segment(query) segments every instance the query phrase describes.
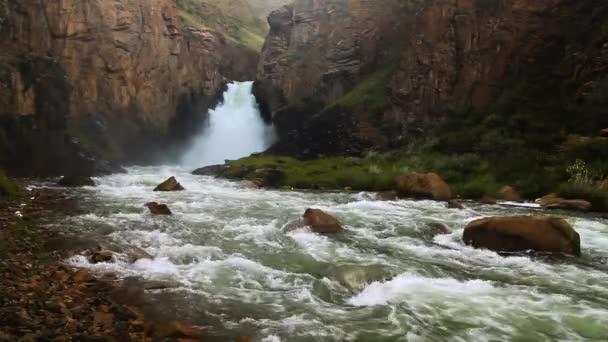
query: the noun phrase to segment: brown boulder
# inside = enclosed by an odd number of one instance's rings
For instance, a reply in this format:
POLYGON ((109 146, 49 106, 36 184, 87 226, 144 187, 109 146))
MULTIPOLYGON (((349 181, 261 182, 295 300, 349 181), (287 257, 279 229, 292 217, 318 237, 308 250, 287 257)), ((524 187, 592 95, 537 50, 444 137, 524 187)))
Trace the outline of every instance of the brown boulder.
POLYGON ((160 204, 156 202, 150 202, 145 204, 145 205, 153 215, 172 215, 171 211, 166 204, 160 204))
POLYGON ((571 209, 576 210, 587 211, 592 208, 592 204, 588 201, 577 199, 565 199, 560 197, 555 194, 550 194, 536 200, 536 203, 540 204, 542 208, 549 209, 571 209))
POLYGON ((98 249, 97 251, 93 252, 90 259, 92 263, 96 263, 107 262, 112 261, 113 257, 113 253, 111 251, 98 249))
POLYGON ((396 185, 396 190, 401 197, 410 197, 431 199, 441 201, 449 201, 452 197, 452 193, 447 183, 438 175, 434 173, 410 173, 396 177, 395 181, 396 185))
POLYGON ((498 252, 519 252, 531 250, 539 252, 570 255, 580 255, 580 239, 578 233, 563 219, 545 216, 515 216, 511 217, 492 217, 475 220, 466 226, 463 235, 463 240, 467 245, 471 245, 476 248, 484 248, 498 252))
POLYGON ((303 215, 304 219, 304 224, 311 227, 312 231, 318 233, 336 233, 341 231, 342 229, 341 223, 335 218, 319 209, 314 209, 308 208, 303 215))
POLYGON ((396 191, 385 191, 381 192, 378 192, 375 196, 376 199, 382 201, 394 201, 399 199, 396 191))
POLYGON ((452 199, 447 202, 447 208, 452 209, 466 209, 460 200, 452 199))
POLYGON ((521 202, 522 198, 518 191, 513 188, 513 187, 506 185, 499 189, 496 195, 496 197, 500 200, 514 202, 521 202))
POLYGON ((57 184, 60 186, 65 187, 77 187, 90 186, 94 186, 96 185, 94 181, 90 177, 84 176, 64 176, 59 180, 57 184))
POLYGON ((181 191, 186 189, 172 176, 173 177, 171 177, 160 184, 153 190, 155 191, 181 191))

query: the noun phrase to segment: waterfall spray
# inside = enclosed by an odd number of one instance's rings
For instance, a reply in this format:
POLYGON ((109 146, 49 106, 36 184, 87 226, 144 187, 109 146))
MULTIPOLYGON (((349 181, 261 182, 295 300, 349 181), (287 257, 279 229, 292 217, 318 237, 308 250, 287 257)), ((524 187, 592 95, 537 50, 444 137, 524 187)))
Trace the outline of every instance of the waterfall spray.
POLYGON ((253 82, 234 82, 229 84, 223 96, 223 101, 214 109, 209 111, 209 119, 190 147, 182 158, 181 164, 187 167, 199 167, 222 163, 227 159, 236 159, 247 156, 253 153, 262 151, 271 145, 274 139, 274 129, 265 123, 260 114, 255 98, 252 93, 253 82))

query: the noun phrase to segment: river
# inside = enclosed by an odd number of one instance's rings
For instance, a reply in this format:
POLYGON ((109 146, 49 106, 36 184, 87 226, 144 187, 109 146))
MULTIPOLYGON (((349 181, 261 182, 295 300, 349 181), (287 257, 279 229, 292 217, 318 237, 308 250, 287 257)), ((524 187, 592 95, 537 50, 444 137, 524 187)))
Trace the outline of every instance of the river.
MULTIPOLYGON (((606 340, 608 333, 608 220, 594 215, 553 212, 568 219, 581 236, 582 258, 502 257, 495 253, 463 246, 461 237, 464 226, 473 219, 486 216, 527 214, 540 211, 532 207, 489 206, 469 203, 466 210, 447 209, 444 203, 429 201, 376 201, 364 193, 247 189, 237 183, 208 177, 191 175, 192 153, 188 163, 179 166, 129 167, 128 173, 96 178, 98 186, 85 188, 74 193, 85 213, 67 217, 59 224, 72 234, 89 237, 103 243, 139 246, 156 258, 129 263, 126 255, 111 263, 90 264, 84 256, 73 256, 65 261, 74 266, 87 268, 99 274, 111 272, 123 277, 140 277, 149 281, 163 280, 175 283, 171 288, 147 291, 146 296, 171 318, 185 320, 205 327, 218 341, 240 335, 251 335, 258 341, 497 341, 606 340), (346 227, 344 232, 334 236, 314 234, 305 228, 288 229, 310 207, 320 208, 340 219, 346 227), (169 193, 152 192, 154 187, 169 176, 175 176, 187 190, 169 193), (167 217, 152 216, 143 205, 151 201, 167 203, 175 215, 167 217), (432 236, 429 223, 446 223, 452 234, 432 236)), ((258 128, 258 135, 268 137, 268 131, 258 128)), ((200 166, 219 158, 216 154, 200 166)))

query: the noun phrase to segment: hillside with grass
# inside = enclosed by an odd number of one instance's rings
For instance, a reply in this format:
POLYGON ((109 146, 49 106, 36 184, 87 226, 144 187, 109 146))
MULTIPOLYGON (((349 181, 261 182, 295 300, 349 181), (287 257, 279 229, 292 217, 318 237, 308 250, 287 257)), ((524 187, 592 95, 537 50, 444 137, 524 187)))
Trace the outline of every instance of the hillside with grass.
POLYGON ((256 51, 260 51, 264 42, 265 37, 268 31, 268 25, 265 17, 274 9, 283 5, 288 2, 284 0, 265 1, 255 0, 178 0, 179 16, 183 25, 208 29, 221 33, 226 37, 228 43, 239 46, 243 46, 256 51))

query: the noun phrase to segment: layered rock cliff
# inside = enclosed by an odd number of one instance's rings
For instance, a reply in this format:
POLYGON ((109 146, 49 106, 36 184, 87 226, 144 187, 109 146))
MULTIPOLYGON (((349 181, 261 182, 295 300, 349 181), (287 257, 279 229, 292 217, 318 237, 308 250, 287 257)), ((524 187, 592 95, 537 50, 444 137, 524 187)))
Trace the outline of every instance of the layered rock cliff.
POLYGON ((303 157, 315 157, 321 154, 355 154, 405 145, 447 118, 471 111, 489 110, 488 105, 500 106, 504 99, 516 93, 525 97, 529 103, 537 102, 536 111, 548 113, 554 111, 570 117, 585 115, 590 123, 587 129, 595 129, 605 122, 608 81, 606 77, 608 39, 605 23, 608 18, 607 5, 600 1, 577 2, 560 0, 531 1, 473 0, 393 1, 335 0, 331 1, 296 0, 294 4, 273 12, 269 19, 271 29, 263 50, 256 83, 256 93, 266 115, 276 123, 281 141, 273 148, 275 152, 293 154, 303 157))
POLYGON ((193 121, 218 99, 224 80, 221 72, 226 44, 222 36, 212 31, 196 28, 183 29, 178 21, 176 3, 171 0, 78 1, 0 0, 0 157, 0 162, 13 172, 23 174, 53 174, 77 171, 66 169, 76 165, 87 170, 97 168, 94 155, 119 160, 152 157, 142 152, 154 150, 152 144, 165 145, 167 136, 185 136, 193 121))

